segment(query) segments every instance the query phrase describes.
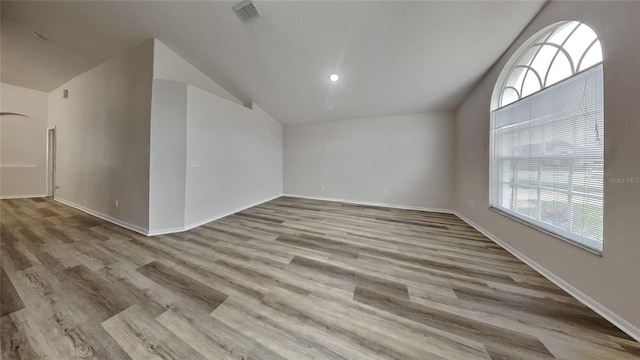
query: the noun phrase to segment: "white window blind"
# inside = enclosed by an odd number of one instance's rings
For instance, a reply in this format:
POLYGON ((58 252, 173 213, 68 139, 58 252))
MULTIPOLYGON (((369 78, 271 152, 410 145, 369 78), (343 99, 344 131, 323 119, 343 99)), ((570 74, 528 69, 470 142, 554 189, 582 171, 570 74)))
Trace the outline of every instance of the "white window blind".
POLYGON ((491 186, 491 203, 494 208, 550 232, 598 251, 602 250, 603 236, 604 125, 603 92, 603 68, 600 64, 501 108, 493 111, 492 136, 493 146, 491 186))

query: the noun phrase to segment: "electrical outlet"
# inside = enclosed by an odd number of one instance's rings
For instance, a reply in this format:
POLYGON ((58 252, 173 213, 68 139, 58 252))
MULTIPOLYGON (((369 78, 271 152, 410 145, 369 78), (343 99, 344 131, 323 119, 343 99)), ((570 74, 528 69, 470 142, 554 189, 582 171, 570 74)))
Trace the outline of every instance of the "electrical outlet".
POLYGON ((325 191, 325 186, 323 185, 321 185, 320 188, 321 191, 325 191))
POLYGON ((199 161, 192 160, 194 161, 191 162, 191 166, 194 167, 199 167, 199 161))
POLYGON ((117 200, 115 200, 115 207, 118 208, 119 206, 119 201, 117 200))
POLYGON ((383 193, 384 196, 387 196, 388 195, 388 191, 386 190, 384 190, 383 193))

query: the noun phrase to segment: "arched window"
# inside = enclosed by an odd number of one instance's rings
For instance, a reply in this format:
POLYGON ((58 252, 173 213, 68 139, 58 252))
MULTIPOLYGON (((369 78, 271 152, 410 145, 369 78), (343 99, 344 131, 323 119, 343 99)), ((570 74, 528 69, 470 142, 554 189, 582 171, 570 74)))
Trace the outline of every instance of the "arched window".
POLYGON ((496 85, 492 102, 491 204, 494 209, 547 232, 600 252, 603 244, 604 119, 603 70, 602 46, 596 34, 588 25, 575 21, 567 21, 552 25, 534 36, 519 49, 503 70, 496 85))

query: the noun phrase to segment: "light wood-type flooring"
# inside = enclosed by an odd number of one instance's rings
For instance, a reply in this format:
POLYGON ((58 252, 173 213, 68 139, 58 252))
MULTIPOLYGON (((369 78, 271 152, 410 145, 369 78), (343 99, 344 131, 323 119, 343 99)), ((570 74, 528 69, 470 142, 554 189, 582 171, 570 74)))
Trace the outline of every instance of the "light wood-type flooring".
POLYGON ((283 197, 180 234, 145 237, 48 199, 2 200, 1 205, 1 359, 432 359, 436 360, 511 359, 640 359, 640 345, 454 215, 353 205, 283 197))

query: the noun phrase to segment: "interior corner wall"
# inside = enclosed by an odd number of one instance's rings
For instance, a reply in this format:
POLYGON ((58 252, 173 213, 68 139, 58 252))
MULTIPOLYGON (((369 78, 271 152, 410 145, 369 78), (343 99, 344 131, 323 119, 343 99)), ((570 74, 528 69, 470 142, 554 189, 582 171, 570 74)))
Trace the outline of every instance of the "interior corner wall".
POLYGON ((450 209, 453 194, 455 150, 455 121, 451 112, 443 112, 348 120, 300 125, 286 126, 284 140, 284 194, 319 198, 336 199, 410 207, 438 209, 450 209))
POLYGON ((0 87, 1 111, 22 114, 27 116, 9 115, 3 115, 0 121, 0 197, 21 197, 46 196, 47 192, 47 114, 48 98, 47 93, 13 85, 2 83, 0 87))
POLYGON ((194 226, 274 198, 282 195, 282 168, 283 129, 281 124, 256 106, 250 109, 232 102, 193 86, 187 86, 187 154, 185 223, 189 226, 194 226))
POLYGON ((282 195, 282 125, 256 105, 250 109, 160 42, 156 40, 154 44, 154 74, 151 111, 149 229, 150 234, 178 232, 282 195))
POLYGON ((602 306, 601 313, 612 312, 611 318, 623 319, 616 322, 640 338, 640 234, 640 184, 633 180, 640 178, 640 76, 640 43, 637 38, 640 33, 640 2, 550 2, 477 86, 457 110, 457 155, 456 210, 464 216, 594 301, 602 306), (604 52, 605 166, 605 178, 623 178, 632 180, 620 183, 604 181, 604 247, 602 258, 489 210, 490 101, 497 78, 508 59, 522 43, 538 31, 561 20, 575 20, 584 22, 594 29, 601 40, 604 52))
POLYGON ((215 82, 210 78, 177 54, 171 49, 158 40, 154 38, 154 79, 168 80, 187 83, 219 96, 235 103, 242 105, 242 101, 215 82))
POLYGON ((56 199, 146 233, 149 223, 149 171, 150 121, 153 67, 153 42, 149 41, 101 64, 71 80, 49 94, 49 127, 57 126, 57 165, 56 180, 59 187, 55 195, 56 199), (62 98, 63 89, 69 89, 68 99, 62 98))

